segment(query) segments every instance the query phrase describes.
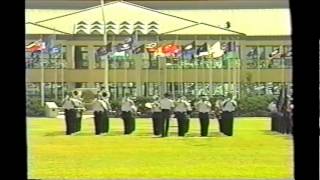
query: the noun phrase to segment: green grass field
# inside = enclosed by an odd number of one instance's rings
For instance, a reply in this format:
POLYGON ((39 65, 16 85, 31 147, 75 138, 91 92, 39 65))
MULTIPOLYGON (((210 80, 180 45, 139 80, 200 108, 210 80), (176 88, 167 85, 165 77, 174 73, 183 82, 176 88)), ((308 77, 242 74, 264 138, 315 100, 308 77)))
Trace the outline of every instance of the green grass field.
POLYGON ((293 178, 293 142, 291 137, 269 132, 270 122, 267 118, 241 118, 235 120, 235 129, 233 137, 226 137, 219 134, 216 120, 211 120, 209 137, 199 137, 199 119, 191 119, 189 136, 183 138, 177 136, 176 120, 171 120, 170 137, 166 138, 157 138, 151 136, 152 128, 150 119, 137 119, 136 132, 131 135, 122 135, 123 128, 121 119, 111 119, 109 136, 93 136, 93 119, 84 119, 81 134, 74 136, 64 136, 64 121, 60 119, 34 119, 28 118, 27 124, 28 128, 28 170, 29 178, 71 178, 75 179, 94 178, 191 178, 293 178))

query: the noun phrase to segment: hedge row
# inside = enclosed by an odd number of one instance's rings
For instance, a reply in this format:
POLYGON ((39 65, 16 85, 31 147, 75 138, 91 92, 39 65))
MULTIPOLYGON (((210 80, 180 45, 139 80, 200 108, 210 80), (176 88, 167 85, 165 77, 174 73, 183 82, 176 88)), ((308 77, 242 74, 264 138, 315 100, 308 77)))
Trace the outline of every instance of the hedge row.
MULTIPOLYGON (((237 100, 238 104, 238 107, 235 113, 235 116, 242 117, 264 117, 269 115, 267 108, 268 104, 272 101, 273 97, 272 95, 265 95, 255 96, 243 96, 237 100)), ((45 115, 44 107, 41 107, 41 102, 39 98, 27 98, 26 111, 27 109, 27 116, 34 116, 32 117, 41 116, 45 115)), ((152 102, 152 97, 136 97, 135 104, 137 105, 140 117, 149 117, 151 111, 145 107, 145 103, 152 102)), ((92 105, 91 104, 94 95, 88 93, 83 94, 85 106, 89 111, 92 105)), ((114 111, 120 111, 121 103, 121 98, 116 100, 111 100, 110 103, 114 111)), ((210 98, 210 102, 214 105, 217 98, 215 97, 210 98)), ((199 99, 193 97, 190 98, 192 104, 199 99)), ((56 102, 58 106, 62 106, 60 101, 56 102)))

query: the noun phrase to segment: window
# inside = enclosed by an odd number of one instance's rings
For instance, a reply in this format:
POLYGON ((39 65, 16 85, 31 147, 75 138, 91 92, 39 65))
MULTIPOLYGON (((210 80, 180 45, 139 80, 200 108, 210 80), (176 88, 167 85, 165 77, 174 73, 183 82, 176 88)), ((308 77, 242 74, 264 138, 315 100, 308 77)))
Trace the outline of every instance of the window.
POLYGON ((88 69, 89 64, 88 55, 88 51, 87 46, 76 46, 75 49, 75 68, 78 69, 88 69))

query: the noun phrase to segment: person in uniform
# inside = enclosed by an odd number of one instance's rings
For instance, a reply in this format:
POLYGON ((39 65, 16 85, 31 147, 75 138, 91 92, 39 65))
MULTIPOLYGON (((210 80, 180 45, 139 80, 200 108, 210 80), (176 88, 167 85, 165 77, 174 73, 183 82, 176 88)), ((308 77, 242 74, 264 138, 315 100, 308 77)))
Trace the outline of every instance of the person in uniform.
POLYGON ((214 111, 215 113, 215 117, 217 118, 219 126, 219 132, 222 133, 222 124, 223 126, 222 121, 222 106, 223 98, 224 98, 222 94, 221 96, 219 96, 215 103, 215 107, 214 111))
POLYGON ((230 136, 234 135, 233 134, 233 123, 234 117, 233 113, 235 110, 237 106, 237 104, 235 100, 233 100, 232 95, 231 93, 228 93, 227 97, 222 103, 222 131, 225 135, 230 136))
POLYGON ((128 93, 123 99, 122 101, 121 108, 121 114, 124 124, 124 134, 130 134, 132 131, 132 122, 131 124, 132 118, 132 114, 134 103, 129 97, 128 93))
POLYGON ((110 93, 106 91, 102 91, 101 94, 101 98, 104 102, 106 104, 106 108, 104 112, 104 117, 102 123, 103 131, 104 133, 108 133, 109 131, 109 112, 113 110, 112 109, 109 101, 110 93))
POLYGON ((95 132, 96 135, 105 135, 106 133, 106 129, 105 125, 103 121, 105 121, 106 117, 105 116, 105 111, 107 111, 107 106, 102 96, 98 94, 97 96, 96 94, 96 98, 93 103, 94 118, 95 132))
POLYGON ((270 111, 271 121, 271 131, 277 131, 278 129, 277 124, 276 120, 277 122, 277 109, 276 100, 274 99, 268 106, 268 110, 270 111))
POLYGON ((201 100, 196 103, 195 106, 198 112, 199 112, 199 116, 200 124, 201 133, 200 133, 202 137, 207 136, 208 136, 208 129, 210 121, 209 118, 209 113, 211 110, 212 105, 211 104, 208 99, 209 98, 203 95, 201 98, 201 100))
POLYGON ((81 98, 81 91, 76 91, 78 90, 74 91, 73 92, 73 98, 76 105, 76 123, 75 121, 76 125, 75 125, 76 127, 76 132, 79 133, 81 131, 82 117, 84 109, 83 98, 81 98))
POLYGON ((65 121, 66 127, 66 135, 70 135, 74 132, 73 127, 74 127, 75 115, 76 117, 75 110, 75 106, 71 99, 71 93, 69 93, 65 98, 62 103, 62 108, 64 108, 65 121))
POLYGON ((284 134, 290 134, 291 132, 292 127, 290 126, 292 126, 291 121, 291 109, 290 96, 288 95, 286 100, 284 110, 285 110, 284 113, 284 126, 285 126, 284 130, 284 134))
POLYGON ((160 127, 161 135, 162 137, 166 137, 168 136, 169 122, 171 114, 171 112, 174 107, 174 103, 170 98, 169 100, 170 95, 169 93, 165 93, 163 98, 160 101, 160 107, 162 112, 161 113, 161 118, 160 127))
POLYGON ((132 117, 131 115, 130 124, 130 133, 134 132, 136 128, 136 123, 135 119, 138 109, 134 102, 136 99, 136 97, 132 97, 132 99, 131 99, 133 103, 131 107, 132 117))
POLYGON ((184 98, 180 96, 180 98, 178 95, 178 99, 174 102, 175 106, 175 110, 174 108, 176 119, 177 117, 178 127, 178 136, 185 136, 186 130, 186 116, 188 105, 186 101, 182 99, 184 98))
POLYGON ((188 133, 189 132, 190 120, 192 112, 192 110, 191 101, 190 103, 184 95, 182 98, 187 104, 187 109, 186 118, 185 125, 186 123, 185 128, 185 133, 188 133))
POLYGON ((154 100, 152 104, 152 109, 151 107, 152 115, 153 130, 153 134, 156 136, 157 136, 161 134, 160 129, 161 113, 160 101, 159 96, 155 95, 154 97, 153 95, 153 100, 154 100))

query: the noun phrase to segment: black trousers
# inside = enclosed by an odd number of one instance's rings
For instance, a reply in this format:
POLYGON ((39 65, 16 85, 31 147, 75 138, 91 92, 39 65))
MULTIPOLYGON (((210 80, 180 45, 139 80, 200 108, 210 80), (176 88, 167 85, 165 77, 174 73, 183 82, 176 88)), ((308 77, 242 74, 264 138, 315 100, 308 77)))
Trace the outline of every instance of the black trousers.
POLYGON ((189 132, 190 116, 191 115, 186 114, 185 127, 185 133, 189 132))
POLYGON ((282 119, 282 113, 276 112, 275 115, 275 131, 280 133, 281 131, 281 127, 282 123, 281 125, 282 119))
POLYGON ((286 134, 290 134, 291 132, 291 123, 290 114, 291 113, 288 112, 284 113, 284 118, 283 116, 284 122, 284 127, 285 125, 284 132, 286 134))
POLYGON ((177 118, 178 126, 178 136, 184 136, 186 132, 186 112, 175 112, 176 118, 177 118))
POLYGON ((232 136, 233 134, 233 122, 234 118, 233 116, 233 112, 229 112, 225 111, 222 114, 222 119, 221 123, 222 127, 221 126, 222 130, 222 134, 223 133, 228 136, 232 136))
POLYGON ((97 135, 103 133, 102 130, 103 132, 103 126, 104 128, 103 124, 104 116, 104 112, 100 111, 94 111, 94 117, 95 133, 97 135))
POLYGON ((132 131, 132 114, 129 110, 128 112, 126 111, 122 111, 122 117, 124 124, 124 134, 130 134, 132 131))
POLYGON ((161 112, 153 112, 152 114, 153 130, 153 134, 155 135, 159 135, 161 134, 160 127, 161 116, 161 112))
POLYGON ((69 135, 75 132, 76 132, 76 125, 75 127, 77 119, 76 118, 76 111, 75 109, 71 109, 67 110, 66 108, 65 112, 65 116, 66 128, 66 135, 69 135))
POLYGON ((279 114, 279 120, 278 118, 279 122, 279 132, 283 134, 286 132, 286 124, 285 115, 282 113, 279 114))
POLYGON ((277 116, 275 112, 271 112, 270 116, 271 118, 271 131, 277 131, 277 123, 276 120, 277 122, 277 117, 275 116, 277 116))
POLYGON ((171 112, 169 109, 162 109, 161 115, 161 119, 160 123, 161 121, 160 129, 162 137, 166 137, 168 136, 169 124, 169 123, 171 112))
POLYGON ((79 111, 77 111, 77 115, 76 126, 76 132, 77 132, 81 131, 82 117, 83 111, 81 110, 79 111))
POLYGON ((135 116, 131 111, 131 118, 129 122, 130 122, 130 133, 134 132, 136 127, 135 116))
POLYGON ((102 133, 106 133, 109 132, 109 120, 108 113, 109 112, 105 111, 103 113, 102 123, 102 127, 101 131, 102 133))
POLYGON ((199 112, 200 126, 201 134, 200 132, 201 136, 206 136, 208 135, 209 119, 209 113, 205 113, 199 112))

